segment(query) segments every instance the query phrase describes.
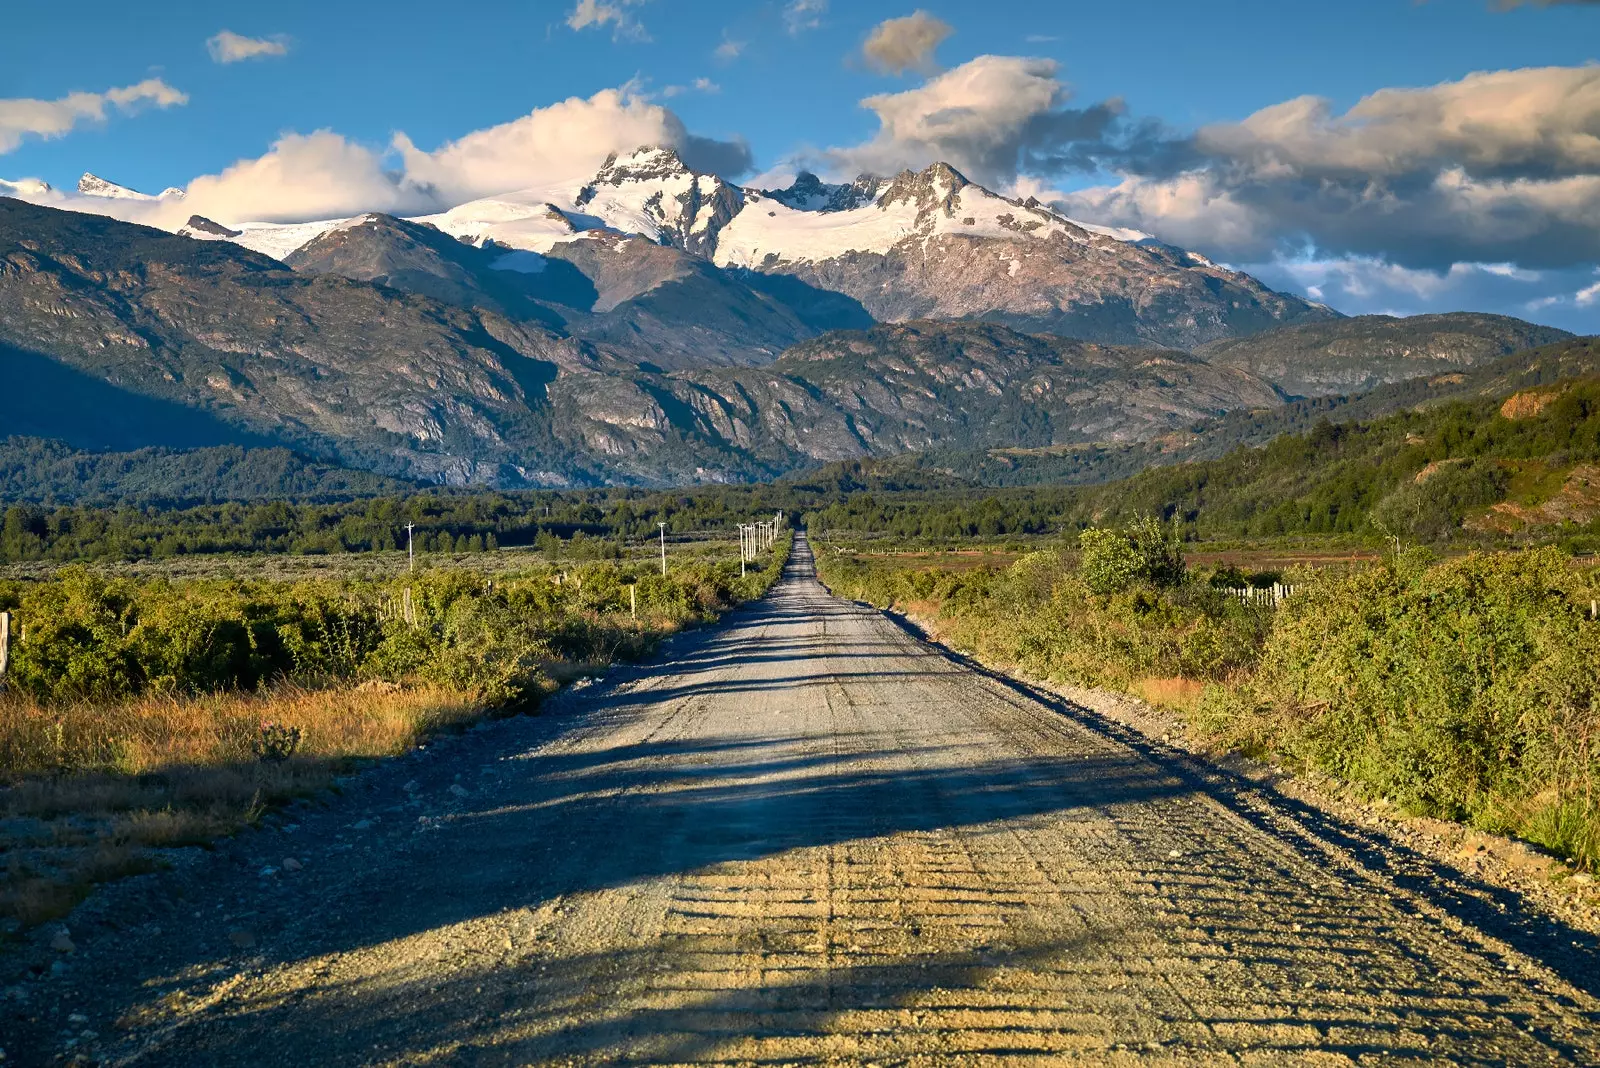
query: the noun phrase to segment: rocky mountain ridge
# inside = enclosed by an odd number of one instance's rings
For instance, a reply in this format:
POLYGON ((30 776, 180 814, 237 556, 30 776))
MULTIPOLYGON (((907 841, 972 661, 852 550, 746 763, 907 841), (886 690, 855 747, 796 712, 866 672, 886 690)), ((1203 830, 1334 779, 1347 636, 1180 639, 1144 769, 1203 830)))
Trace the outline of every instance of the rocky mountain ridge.
MULTIPOLYGON (((425 226, 375 216, 327 234, 305 253, 374 277, 368 281, 295 270, 227 241, 193 241, 129 223, 0 200, 0 366, 10 380, 39 367, 60 369, 52 395, 96 386, 114 395, 61 411, 62 427, 28 424, 27 433, 70 440, 93 435, 111 410, 140 398, 207 417, 228 442, 245 435, 386 474, 455 484, 544 485, 735 480, 772 475, 823 460, 955 443, 978 445, 1140 437, 1228 407, 1277 403, 1277 391, 1258 378, 1181 354, 1023 335, 993 323, 919 323, 823 334, 763 366, 665 368, 641 363, 619 345, 577 338, 524 308, 601 320, 625 308, 642 323, 633 256, 596 268, 549 255, 539 271, 495 269, 506 249, 468 247, 425 226), (588 311, 578 312, 560 287, 587 284, 588 311)), ((697 270, 719 284, 725 273, 667 246, 650 248, 687 281, 648 285, 645 298, 681 282, 690 288, 679 322, 693 324, 697 270)), ((602 257, 633 239, 601 234, 573 245, 602 257)), ((665 320, 674 309, 658 302, 653 313, 665 320)), ((776 317, 785 305, 761 304, 776 317)))
MULTIPOLYGON (((536 187, 488 197, 417 219, 463 241, 544 255, 596 233, 641 237, 648 243, 674 248, 726 270, 786 278, 857 303, 877 321, 984 318, 1031 332, 1048 332, 1111 343, 1186 347, 1295 322, 1337 318, 1331 309, 1268 288, 1252 278, 1141 234, 1075 221, 1034 200, 1010 200, 971 182, 947 164, 834 186, 804 173, 786 190, 766 191, 732 185, 718 176, 692 171, 671 148, 645 147, 629 155, 613 155, 579 188, 536 187)), ((357 218, 285 224, 195 218, 181 232, 199 239, 223 238, 284 260, 327 233, 360 224, 357 218)))

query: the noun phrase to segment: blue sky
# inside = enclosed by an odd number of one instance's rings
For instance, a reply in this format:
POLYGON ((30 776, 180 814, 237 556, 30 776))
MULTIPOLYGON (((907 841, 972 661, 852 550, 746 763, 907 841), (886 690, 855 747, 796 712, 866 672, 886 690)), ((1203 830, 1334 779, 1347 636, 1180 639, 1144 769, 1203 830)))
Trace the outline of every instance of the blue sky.
MULTIPOLYGON (((153 193, 264 155, 283 134, 328 130, 393 170, 405 165, 390 146, 399 130, 422 152, 563 101, 621 88, 698 136, 748 145, 746 178, 801 163, 843 174, 860 163, 917 165, 937 148, 1005 192, 1036 192, 1083 216, 1140 227, 1352 311, 1481 307, 1600 332, 1600 294, 1578 299, 1595 282, 1596 230, 1584 181, 1600 182, 1600 155, 1583 141, 1600 137, 1600 85, 1584 71, 1600 54, 1600 4, 1574 2, 1496 10, 1489 0, 1356 0, 1342 4, 1128 0, 1118 3, 862 3, 587 0, 591 13, 619 17, 577 29, 580 0, 448 5, 390 2, 129 5, 85 0, 69 5, 13 5, 0 40, 0 178, 37 178, 69 190, 85 170, 153 193), (1028 76, 1056 87, 1049 106, 994 120, 1016 124, 1016 139, 986 148, 879 137, 880 114, 861 102, 876 95, 915 91, 986 56, 1054 60, 1028 76), (1371 93, 1402 86, 1432 92, 1384 110, 1384 147, 1403 143, 1408 164, 1354 175, 1329 147, 1351 132, 1346 111, 1371 93), (1116 99, 1123 124, 1084 150, 1092 165, 1037 162, 1039 122, 1116 99), (920 65, 897 74, 872 68, 861 48, 876 26, 919 8, 948 35, 920 65), (135 86, 154 80, 184 102, 148 93, 55 130, 18 104, 135 86), (1487 154, 1441 128, 1474 124, 1507 100, 1527 110, 1501 125, 1549 130, 1539 143, 1487 154), (1304 189, 1326 190, 1331 167, 1345 188, 1397 198, 1395 213, 1379 222, 1330 201, 1308 209, 1304 189), (1326 116, 1291 115, 1296 130, 1239 126, 1254 113, 1305 96, 1326 98, 1326 116), (260 56, 218 63, 206 43, 222 30, 269 43, 260 56), (1562 72, 1452 89, 1473 73, 1533 70, 1562 72), (1300 187, 1284 187, 1261 163, 1292 156, 1300 187), (1462 175, 1471 186, 1441 201, 1441 180, 1462 175), (994 165, 995 154, 1021 148, 1020 165, 994 165), (1158 164, 1146 140, 1165 149, 1158 164)), ((941 89, 941 106, 1000 106, 961 99, 952 80, 941 89)))

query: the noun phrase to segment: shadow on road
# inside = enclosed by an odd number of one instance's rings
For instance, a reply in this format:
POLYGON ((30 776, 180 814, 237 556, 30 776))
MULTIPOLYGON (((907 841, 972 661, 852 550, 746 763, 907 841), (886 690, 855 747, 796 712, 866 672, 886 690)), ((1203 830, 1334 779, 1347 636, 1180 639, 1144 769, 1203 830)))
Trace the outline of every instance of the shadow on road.
MULTIPOLYGON (((684 1062, 730 1056, 752 1063, 778 1056, 782 1038, 816 1040, 806 1055, 823 1060, 839 1051, 826 1037, 849 1033, 856 1049, 893 1059, 921 1024, 904 1013, 934 1001, 950 1021, 965 1008, 992 1050, 1039 1057, 1061 1052, 1062 1035, 1078 1035, 1086 1048, 1148 1015, 1150 1041, 1167 1041, 1184 1026, 1196 1047, 1217 1049, 1217 1026, 1250 1027, 1260 1060, 1315 1050, 1360 1057, 1445 1042, 1458 1062, 1473 1063, 1473 1035, 1455 1030, 1459 1009, 1443 1001, 1434 1019, 1424 991, 1388 988, 1393 976, 1367 973, 1374 917, 1394 917, 1390 905, 1353 896, 1294 905, 1316 933, 1291 935, 1229 888, 1232 881, 1270 878, 1292 895, 1303 858, 1325 865, 1318 836, 1390 875, 1410 859, 1319 813, 1295 812, 1297 832, 1240 798, 1246 786, 1220 788, 1188 762, 1055 697, 1003 680, 1115 742, 1033 755, 958 731, 932 712, 970 666, 859 624, 864 612, 793 581, 676 653, 667 685, 604 689, 547 725, 543 745, 502 757, 449 818, 403 837, 404 866, 379 861, 319 896, 291 897, 261 917, 265 968, 366 950, 394 964, 351 986, 333 983, 230 1007, 227 1016, 194 1025, 186 1041, 212 1064, 303 1063, 308 1050, 327 1062, 541 1063, 551 1059, 684 1062), (1182 885, 1219 970, 1243 960, 1265 977, 1253 1002, 1213 1004, 1206 1019, 1156 981, 1107 995, 1130 975, 1112 951, 1133 934, 1084 922, 1075 936, 998 925, 995 944, 968 949, 837 954, 837 946, 787 948, 791 967, 751 974, 729 954, 725 987, 683 985, 672 998, 619 996, 618 991, 659 988, 661 968, 716 974, 694 945, 596 949, 588 955, 476 949, 439 968, 390 949, 417 934, 448 932, 662 878, 878 838, 968 830, 980 836, 1043 834, 1077 820, 1122 837, 1103 848, 1153 856, 1161 820, 1145 841, 1116 814, 1154 807, 1171 820, 1194 819, 1194 857, 1153 860, 1141 875, 1150 885, 1103 890, 1130 898, 1182 885), (741 734, 728 711, 799 690, 833 722, 741 734), (997 1023, 979 990, 1024 969, 1053 991, 1048 1008, 997 1023), (1295 861, 1272 859, 1269 845, 1241 855, 1236 840, 1204 841, 1215 810, 1167 803, 1210 795, 1273 839, 1295 861), (880 681, 901 725, 893 736, 854 727, 858 710, 833 704, 880 681), (1300 981, 1307 939, 1365 1004, 1344 1009, 1340 997, 1300 981), (690 717, 720 706, 725 730, 667 729, 674 716, 690 717), (1408 998, 1405 1012, 1375 1021, 1371 999, 1408 998), (882 672, 849 667, 868 657, 890 661, 882 672)), ((1556 942, 1579 934, 1554 927, 1536 936, 1493 908, 1501 900, 1481 885, 1456 899, 1419 876, 1415 890, 1437 908, 1514 942, 1588 990, 1600 983, 1593 946, 1555 953, 1556 942)), ((169 975, 203 973, 225 958, 224 949, 161 963, 169 975)), ((775 937, 759 916, 746 919, 750 937, 775 937)), ((1150 930, 1157 921, 1131 905, 1122 915, 1150 930)), ((1502 1063, 1505 1051, 1484 1047, 1481 1063, 1502 1063)), ((810 577, 802 556, 789 578, 810 577)))

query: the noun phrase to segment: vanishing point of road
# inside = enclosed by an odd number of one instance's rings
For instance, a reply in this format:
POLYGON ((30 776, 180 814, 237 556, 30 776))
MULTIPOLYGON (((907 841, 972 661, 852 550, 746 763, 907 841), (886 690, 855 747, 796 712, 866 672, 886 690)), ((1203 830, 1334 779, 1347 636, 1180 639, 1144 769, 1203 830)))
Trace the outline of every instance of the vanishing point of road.
POLYGON ((783 580, 766 600, 676 641, 655 663, 562 697, 545 715, 499 722, 369 775, 335 804, 230 843, 199 884, 155 876, 145 913, 86 947, 73 1004, 97 1020, 102 1063, 182 1065, 834 1064, 1600 1064, 1597 956, 1541 918, 1523 922, 1366 837, 1131 736, 1087 713, 973 669, 922 642, 876 611, 831 597, 817 581, 803 534, 783 580), (288 851, 305 858, 303 871, 261 873, 288 851))

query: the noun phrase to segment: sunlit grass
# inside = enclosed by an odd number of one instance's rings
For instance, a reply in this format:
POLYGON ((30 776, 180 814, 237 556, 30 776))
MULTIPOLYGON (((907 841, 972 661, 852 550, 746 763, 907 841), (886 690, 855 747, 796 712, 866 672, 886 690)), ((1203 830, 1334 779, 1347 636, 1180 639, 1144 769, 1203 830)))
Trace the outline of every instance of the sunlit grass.
POLYGON ((0 697, 0 815, 8 830, 0 841, 0 914, 31 925, 66 914, 96 882, 152 869, 158 862, 157 849, 203 845, 253 823, 267 807, 320 791, 361 760, 402 754, 434 731, 469 722, 485 713, 476 694, 434 685, 368 684, 321 689, 284 686, 263 694, 214 694, 191 697, 153 696, 117 703, 43 704, 13 693, 0 697), (286 760, 262 759, 257 750, 263 724, 298 727, 301 742, 286 760))

